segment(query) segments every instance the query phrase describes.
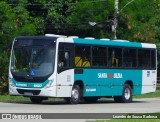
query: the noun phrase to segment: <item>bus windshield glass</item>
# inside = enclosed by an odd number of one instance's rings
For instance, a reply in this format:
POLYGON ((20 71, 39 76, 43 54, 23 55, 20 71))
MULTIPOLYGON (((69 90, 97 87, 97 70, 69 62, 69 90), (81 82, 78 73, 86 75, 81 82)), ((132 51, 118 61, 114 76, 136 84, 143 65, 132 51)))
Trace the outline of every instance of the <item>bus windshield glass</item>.
MULTIPOLYGON (((26 77, 45 77, 52 74, 54 70, 54 62, 55 50, 55 46, 54 44, 50 45, 35 45, 31 44, 27 45, 21 45, 25 43, 17 44, 15 42, 15 46, 14 44, 13 48, 11 62, 11 70, 12 74, 17 75, 15 76, 26 77)), ((31 43, 31 41, 27 41, 30 43, 31 43)))

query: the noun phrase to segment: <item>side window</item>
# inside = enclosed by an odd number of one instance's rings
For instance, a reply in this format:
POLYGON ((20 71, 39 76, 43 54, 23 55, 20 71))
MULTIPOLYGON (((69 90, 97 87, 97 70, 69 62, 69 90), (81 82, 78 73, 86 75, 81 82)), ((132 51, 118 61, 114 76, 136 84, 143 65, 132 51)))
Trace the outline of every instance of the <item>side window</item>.
POLYGON ((92 66, 94 66, 97 67, 95 66, 102 67, 107 67, 107 48, 106 47, 102 47, 94 46, 92 49, 92 66))
POLYGON ((118 68, 122 67, 122 48, 114 48, 110 47, 108 50, 108 55, 109 55, 108 59, 108 63, 109 65, 107 66, 114 68, 118 68))
POLYGON ((138 52, 138 68, 147 69, 151 68, 150 67, 150 53, 151 55, 150 50, 143 49, 139 49, 138 52))
POLYGON ((61 67, 70 67, 70 52, 68 51, 59 51, 58 62, 58 66, 61 67))
POLYGON ((156 67, 156 51, 155 50, 151 50, 151 69, 155 69, 156 67))
POLYGON ((58 67, 61 67, 68 68, 73 66, 73 47, 75 47, 71 44, 67 43, 61 43, 59 44, 58 55, 58 67))
POLYGON ((123 67, 128 68, 134 68, 138 65, 137 64, 136 61, 137 63, 136 56, 137 58, 137 53, 136 49, 130 49, 127 48, 123 49, 123 67))
POLYGON ((91 53, 90 46, 83 46, 77 45, 79 46, 75 46, 75 66, 78 67, 90 67, 91 65, 91 53))

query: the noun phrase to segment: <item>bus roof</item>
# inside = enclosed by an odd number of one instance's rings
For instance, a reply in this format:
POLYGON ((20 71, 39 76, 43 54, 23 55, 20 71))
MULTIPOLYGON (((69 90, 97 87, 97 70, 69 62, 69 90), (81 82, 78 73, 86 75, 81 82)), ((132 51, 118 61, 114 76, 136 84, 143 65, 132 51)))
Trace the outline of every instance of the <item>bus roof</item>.
POLYGON ((80 44, 86 44, 101 45, 115 46, 126 47, 131 47, 146 48, 156 48, 156 46, 157 45, 148 43, 132 42, 124 40, 116 40, 102 39, 86 38, 78 38, 77 36, 75 37, 76 36, 71 37, 61 36, 57 35, 59 36, 51 35, 44 35, 46 36, 42 35, 44 36, 21 36, 14 38, 17 39, 52 39, 56 41, 56 40, 61 38, 63 39, 62 43, 63 42, 69 42, 80 44), (64 38, 66 40, 64 41, 64 38))
POLYGON ((74 43, 83 44, 88 44, 99 45, 103 45, 116 46, 127 47, 131 47, 146 48, 156 48, 156 45, 154 44, 145 43, 133 42, 125 41, 119 40, 121 41, 117 40, 105 40, 91 39, 76 38, 73 38, 74 43))

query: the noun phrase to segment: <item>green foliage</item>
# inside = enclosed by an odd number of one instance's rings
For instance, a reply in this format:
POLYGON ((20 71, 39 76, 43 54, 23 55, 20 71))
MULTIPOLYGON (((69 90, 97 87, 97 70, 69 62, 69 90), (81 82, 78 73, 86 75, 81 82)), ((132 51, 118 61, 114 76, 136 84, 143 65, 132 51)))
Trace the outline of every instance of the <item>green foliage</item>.
POLYGON ((8 69, 10 53, 11 46, 13 39, 15 36, 30 35, 34 35, 36 34, 36 30, 34 25, 32 24, 30 24, 30 19, 29 14, 24 7, 25 2, 24 2, 21 0, 19 0, 19 4, 15 7, 13 8, 9 6, 6 2, 0 2, 0 40, 0 93, 4 93, 8 91, 8 69))
POLYGON ((78 35, 84 37, 89 36, 98 37, 96 38, 111 36, 111 33, 108 33, 105 31, 110 30, 110 25, 108 28, 107 24, 107 20, 111 21, 110 20, 110 17, 113 15, 114 11, 113 6, 114 8, 113 1, 104 1, 94 2, 87 0, 83 0, 73 6, 73 11, 70 16, 67 17, 67 23, 71 26, 74 31, 72 29, 72 33, 76 33, 73 35, 78 35), (91 25, 89 25, 89 22, 95 22, 97 23, 95 26, 91 27, 91 25))
MULTIPOLYGON (((157 33, 157 29, 158 29, 156 25, 159 20, 160 15, 156 15, 156 10, 157 12, 156 5, 157 7, 156 3, 153 2, 156 0, 149 0, 151 1, 143 0, 136 0, 126 7, 119 16, 119 21, 118 36, 123 39, 129 39, 134 41, 145 42, 154 43, 158 40, 156 39, 157 33), (159 16, 158 18, 155 16, 159 16)), ((120 3, 124 5, 131 0, 125 0, 125 3, 120 3)))

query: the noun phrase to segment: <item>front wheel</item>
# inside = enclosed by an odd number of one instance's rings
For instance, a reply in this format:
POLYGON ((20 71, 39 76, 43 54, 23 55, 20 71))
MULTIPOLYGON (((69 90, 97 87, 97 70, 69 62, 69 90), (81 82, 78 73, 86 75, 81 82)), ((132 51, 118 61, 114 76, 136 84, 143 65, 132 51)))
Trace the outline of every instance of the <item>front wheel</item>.
POLYGON ((124 103, 128 103, 132 102, 132 89, 130 85, 129 84, 125 84, 123 89, 122 96, 115 96, 114 98, 115 102, 124 103))
POLYGON ((80 100, 80 87, 78 85, 74 85, 71 92, 70 103, 73 104, 78 104, 80 100))

